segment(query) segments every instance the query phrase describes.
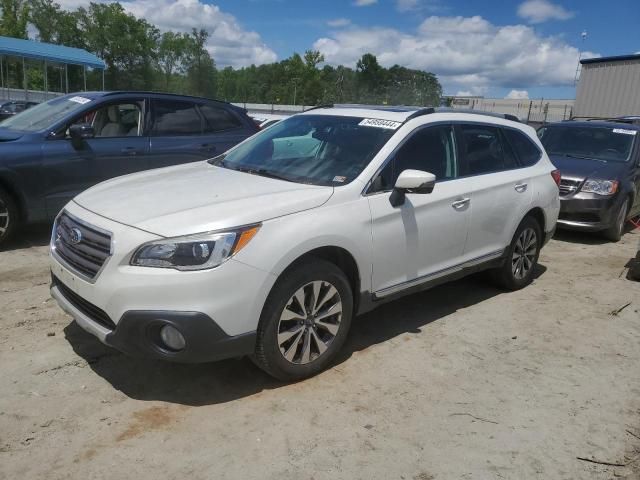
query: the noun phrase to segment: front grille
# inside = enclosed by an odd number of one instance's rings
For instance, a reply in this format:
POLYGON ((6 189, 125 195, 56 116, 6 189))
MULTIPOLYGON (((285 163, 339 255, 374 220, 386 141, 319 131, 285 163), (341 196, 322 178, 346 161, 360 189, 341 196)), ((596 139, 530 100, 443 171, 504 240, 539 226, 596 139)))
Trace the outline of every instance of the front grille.
POLYGON ((577 192, 582 182, 581 180, 575 180, 562 178, 560 182, 560 186, 559 187, 561 196, 569 195, 569 194, 577 192))
POLYGON ((60 293, 77 309, 93 321, 106 328, 112 331, 116 328, 115 324, 105 312, 96 306, 84 299, 67 287, 56 277, 52 274, 52 286, 57 287, 60 293))
POLYGON ((80 275, 90 280, 94 279, 111 253, 111 235, 100 230, 78 221, 66 213, 62 213, 58 218, 54 227, 52 243, 52 248, 58 256, 80 275))

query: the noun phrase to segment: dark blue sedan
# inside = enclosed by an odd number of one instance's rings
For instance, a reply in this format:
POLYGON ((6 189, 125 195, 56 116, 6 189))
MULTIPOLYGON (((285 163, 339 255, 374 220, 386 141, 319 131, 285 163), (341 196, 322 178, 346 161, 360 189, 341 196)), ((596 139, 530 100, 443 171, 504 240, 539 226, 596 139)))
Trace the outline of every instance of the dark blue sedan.
POLYGON ((20 225, 52 220, 66 203, 83 190, 107 179, 139 171, 207 159, 216 156, 257 132, 258 128, 243 109, 228 103, 203 98, 144 92, 84 92, 59 97, 43 103, 10 118, 0 124, 0 246, 12 235, 20 225))

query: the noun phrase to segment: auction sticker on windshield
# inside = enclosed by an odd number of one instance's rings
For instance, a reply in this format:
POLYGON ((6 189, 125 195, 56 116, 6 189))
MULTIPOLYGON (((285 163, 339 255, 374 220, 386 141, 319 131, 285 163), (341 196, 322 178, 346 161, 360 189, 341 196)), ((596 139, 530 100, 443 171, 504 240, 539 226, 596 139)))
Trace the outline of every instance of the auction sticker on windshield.
POLYGON ((623 134, 630 135, 636 135, 636 131, 635 130, 621 129, 613 129, 613 133, 623 134))
POLYGON ((374 119, 368 118, 363 120, 358 124, 361 126, 365 126, 395 130, 399 128, 402 124, 401 122, 398 122, 380 119, 374 119))
POLYGON ((76 103, 85 104, 91 102, 91 99, 79 96, 75 96, 69 99, 69 101, 76 102, 76 103))

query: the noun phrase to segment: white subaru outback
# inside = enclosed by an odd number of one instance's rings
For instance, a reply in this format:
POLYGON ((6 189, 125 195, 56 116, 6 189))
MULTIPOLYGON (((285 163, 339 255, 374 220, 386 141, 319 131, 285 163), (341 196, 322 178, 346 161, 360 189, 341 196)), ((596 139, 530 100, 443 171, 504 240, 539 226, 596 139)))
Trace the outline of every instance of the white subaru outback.
POLYGON ((474 272, 490 268, 499 284, 512 291, 530 284, 541 248, 554 232, 559 209, 558 176, 532 128, 502 116, 428 108, 340 106, 318 108, 286 119, 212 160, 125 176, 101 184, 79 195, 65 207, 55 222, 51 243, 52 295, 80 326, 103 342, 129 354, 186 362, 202 362, 247 355, 272 376, 289 381, 312 376, 329 366, 346 339, 353 317, 392 299, 474 272))

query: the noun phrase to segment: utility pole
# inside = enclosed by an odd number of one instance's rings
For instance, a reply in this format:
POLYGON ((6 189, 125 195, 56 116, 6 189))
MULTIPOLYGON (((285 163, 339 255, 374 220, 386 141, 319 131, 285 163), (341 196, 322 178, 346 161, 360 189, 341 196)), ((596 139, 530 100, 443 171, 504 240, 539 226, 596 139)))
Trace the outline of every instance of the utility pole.
POLYGON ((299 80, 298 76, 292 79, 292 80, 294 84, 294 90, 293 103, 294 107, 296 105, 297 87, 297 83, 299 80))
POLYGON ((580 63, 585 42, 587 38, 588 34, 586 30, 584 30, 581 34, 582 42, 579 50, 579 54, 574 79, 574 85, 578 85, 577 84, 579 78, 580 68, 580 63))

